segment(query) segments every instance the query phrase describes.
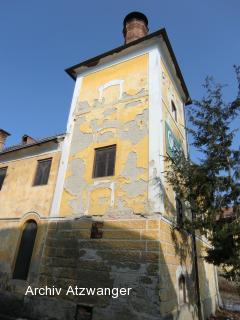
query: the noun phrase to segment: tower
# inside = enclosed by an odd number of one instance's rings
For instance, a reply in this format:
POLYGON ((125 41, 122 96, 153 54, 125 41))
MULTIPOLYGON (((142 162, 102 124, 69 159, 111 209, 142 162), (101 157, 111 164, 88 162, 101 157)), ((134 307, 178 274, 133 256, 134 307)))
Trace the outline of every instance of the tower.
POLYGON ((66 170, 66 176, 59 183, 63 189, 63 193, 55 198, 54 215, 79 217, 89 215, 118 218, 134 217, 134 215, 152 216, 157 215, 172 215, 173 211, 168 209, 175 200, 165 184, 163 173, 166 169, 164 158, 175 144, 181 144, 186 151, 186 141, 184 111, 184 106, 191 100, 165 30, 163 29, 148 35, 148 22, 146 16, 136 11, 125 16, 123 32, 125 40, 124 45, 111 51, 67 69, 67 73, 76 81, 74 95, 68 124, 69 132, 69 139, 65 143, 65 151, 62 158, 63 165, 61 170, 66 170))
MULTIPOLYGON (((51 189, 43 194, 41 203, 45 206, 46 199, 54 193, 52 203, 48 202, 46 216, 39 215, 40 234, 33 225, 29 226, 34 232, 32 267, 29 260, 30 277, 24 276, 20 285, 22 315, 34 319, 84 320, 163 319, 197 319, 194 271, 191 236, 177 224, 187 212, 166 181, 164 173, 167 169, 167 159, 175 148, 180 148, 187 154, 184 107, 191 102, 189 94, 165 29, 148 34, 148 19, 141 12, 132 12, 125 17, 123 25, 124 45, 71 67, 65 71, 76 81, 64 140, 60 136, 42 141, 44 157, 48 142, 54 143, 61 139, 60 147, 50 149, 62 159, 54 166, 51 189), (49 291, 50 295, 24 295, 22 290, 30 284, 49 291), (62 290, 52 297, 53 288, 62 290)), ((201 300, 205 318, 215 312, 217 288, 215 268, 199 258, 201 300)), ((18 150, 39 146, 39 142, 25 135, 18 150)), ((204 251, 208 244, 200 237, 197 241, 199 253, 204 251)), ((32 208, 38 207, 39 194, 31 203, 32 208)), ((15 202, 24 200, 23 196, 15 195, 15 202)), ((13 288, 20 283, 10 279, 13 288)), ((16 247, 16 240, 7 242, 16 247)), ((31 176, 26 169, 27 180, 31 176)), ((8 267, 8 278, 12 272, 8 267)), ((10 287, 7 279, 5 287, 10 287)), ((7 240, 3 233, 2 239, 7 240)))

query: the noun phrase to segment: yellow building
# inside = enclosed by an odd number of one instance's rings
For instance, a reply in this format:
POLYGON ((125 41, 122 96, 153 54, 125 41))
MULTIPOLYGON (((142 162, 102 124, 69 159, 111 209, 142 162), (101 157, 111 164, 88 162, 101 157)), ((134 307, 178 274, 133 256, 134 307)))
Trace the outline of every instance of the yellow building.
MULTIPOLYGON (((23 293, 25 290, 26 279, 32 283, 36 283, 42 252, 48 219, 50 215, 51 208, 61 153, 61 146, 64 139, 64 135, 60 135, 39 140, 35 140, 27 135, 23 136, 20 144, 8 148, 4 148, 4 142, 9 134, 0 128, 0 204, 0 289, 12 293, 14 296, 23 293), (29 250, 25 252, 25 256, 21 257, 21 248, 24 244, 24 233, 26 238, 29 229, 32 236, 32 248, 28 238, 27 241, 30 246, 29 250)), ((14 308, 14 303, 12 306, 12 299, 4 298, 1 302, 0 315, 4 310, 4 305, 9 304, 10 308, 14 308)))
MULTIPOLYGON (((180 228, 183 215, 189 215, 166 181, 164 173, 167 169, 167 158, 176 146, 187 152, 184 106, 192 102, 165 29, 149 34, 147 18, 142 13, 133 12, 124 19, 124 45, 67 69, 67 73, 76 81, 67 127, 66 137, 63 142, 59 168, 56 174, 59 155, 57 151, 50 190, 41 190, 41 197, 46 200, 43 207, 36 194, 30 199, 21 188, 21 173, 19 184, 15 184, 15 207, 11 205, 11 189, 5 191, 6 204, 0 211, 1 216, 8 209, 9 217, 22 216, 23 210, 41 212, 39 219, 46 218, 47 234, 36 242, 42 257, 34 280, 29 276, 21 285, 26 289, 29 284, 36 287, 61 288, 60 292, 52 297, 27 294, 21 304, 21 312, 33 319, 141 319, 197 319, 200 313, 205 320, 217 307, 218 292, 215 268, 198 258, 198 271, 194 263, 193 238, 180 228), (81 288, 93 288, 124 289, 117 299, 112 293, 77 295, 69 292, 69 286, 81 288)), ((203 252, 207 242, 197 238, 198 253, 203 252)), ((33 167, 38 158, 34 155, 28 168, 33 167)), ((19 237, 16 232, 14 244, 11 237, 11 245, 15 247, 19 237)), ((6 183, 10 181, 10 164, 6 183)), ((6 254, 6 243, 1 254, 6 254)), ((28 164, 22 161, 22 168, 28 164)), ((12 258, 5 258, 13 262, 12 258)))

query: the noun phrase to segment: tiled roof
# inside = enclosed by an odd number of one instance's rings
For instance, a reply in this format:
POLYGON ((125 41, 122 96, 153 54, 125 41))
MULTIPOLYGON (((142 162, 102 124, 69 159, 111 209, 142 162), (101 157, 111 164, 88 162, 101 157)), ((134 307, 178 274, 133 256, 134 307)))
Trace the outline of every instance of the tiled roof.
POLYGON ((21 144, 15 145, 5 148, 1 151, 0 150, 0 155, 10 152, 25 148, 27 148, 36 145, 42 144, 50 141, 55 140, 61 137, 63 137, 66 135, 64 134, 59 134, 52 136, 43 138, 35 141, 35 142, 30 143, 26 144, 21 144))

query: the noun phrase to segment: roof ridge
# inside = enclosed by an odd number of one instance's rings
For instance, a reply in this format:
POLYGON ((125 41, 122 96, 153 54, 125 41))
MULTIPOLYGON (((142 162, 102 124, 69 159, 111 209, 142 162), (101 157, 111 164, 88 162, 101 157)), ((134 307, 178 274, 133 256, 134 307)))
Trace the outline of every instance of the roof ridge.
POLYGON ((32 146, 42 143, 50 141, 55 139, 61 136, 65 136, 65 133, 60 133, 62 134, 57 134, 52 136, 44 137, 46 138, 34 139, 37 141, 26 144, 21 143, 4 148, 1 152, 0 150, 0 155, 8 152, 17 150, 32 146))

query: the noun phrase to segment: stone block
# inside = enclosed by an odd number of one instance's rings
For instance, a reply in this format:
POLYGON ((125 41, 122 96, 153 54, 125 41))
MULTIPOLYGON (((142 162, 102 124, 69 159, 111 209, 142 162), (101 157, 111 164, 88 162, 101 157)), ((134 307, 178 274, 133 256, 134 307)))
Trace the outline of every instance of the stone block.
POLYGON ((159 241, 155 240, 148 240, 147 243, 147 251, 160 251, 161 249, 161 245, 159 241))
POLYGON ((147 220, 147 229, 159 229, 160 225, 160 221, 158 220, 147 220))
POLYGON ((154 240, 158 240, 159 236, 159 231, 157 230, 145 230, 141 232, 141 239, 149 240, 153 239, 154 240))
POLYGON ((116 241, 118 240, 113 240, 93 239, 89 241, 80 241, 79 239, 79 245, 83 248, 99 249, 110 250, 122 249, 123 250, 145 250, 146 246, 146 242, 144 241, 139 241, 131 240, 133 241, 122 240, 116 241))
POLYGON ((123 230, 134 229, 146 229, 146 220, 140 220, 142 219, 136 220, 137 219, 132 220, 128 219, 130 220, 110 220, 104 221, 103 231, 105 229, 115 229, 117 228, 118 230, 125 229, 123 230))
POLYGON ((159 254, 155 252, 142 252, 141 254, 141 258, 142 262, 151 262, 158 263, 159 259, 159 254))
POLYGON ((98 251, 98 256, 99 256, 104 260, 108 261, 108 263, 121 262, 127 262, 125 263, 132 262, 138 262, 142 261, 141 255, 141 251, 131 251, 121 250, 117 249, 119 250, 109 251, 98 251))
POLYGON ((116 230, 104 230, 103 233, 103 238, 108 239, 136 239, 140 240, 140 231, 136 230, 130 230, 132 231, 126 230, 127 231, 123 230, 120 231, 116 230))

